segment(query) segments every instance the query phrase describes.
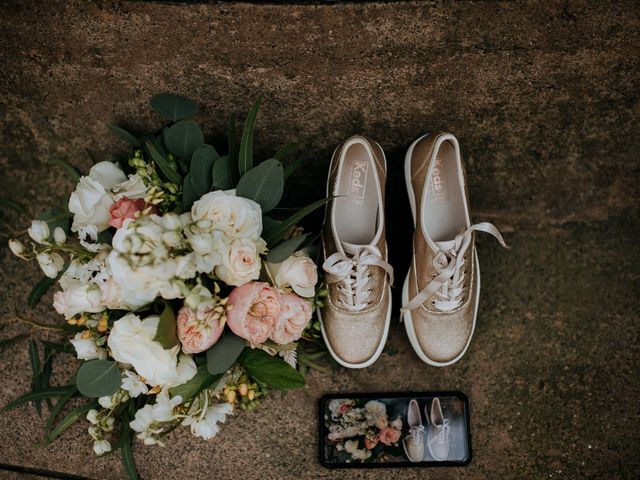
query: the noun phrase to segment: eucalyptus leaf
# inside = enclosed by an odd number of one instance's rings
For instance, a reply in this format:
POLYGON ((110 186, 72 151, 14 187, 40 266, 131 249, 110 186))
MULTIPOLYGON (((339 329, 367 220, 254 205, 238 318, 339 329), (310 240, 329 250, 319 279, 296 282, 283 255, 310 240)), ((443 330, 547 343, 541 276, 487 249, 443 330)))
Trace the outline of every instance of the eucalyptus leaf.
POLYGON ((291 256, 307 238, 309 234, 304 234, 289 239, 282 242, 277 245, 268 252, 267 260, 272 263, 281 263, 291 256))
POLYGON ((272 228, 267 231, 263 231, 262 237, 270 248, 274 246, 300 221, 307 215, 322 206, 329 202, 332 198, 326 198, 317 201, 303 208, 272 228))
POLYGON ((77 169, 65 160, 61 159, 55 159, 50 162, 57 165, 63 168, 72 179, 76 182, 80 179, 80 174, 77 169))
POLYGON ((222 374, 226 372, 233 364, 246 346, 246 341, 227 330, 215 345, 209 348, 206 353, 207 361, 207 368, 209 373, 213 375, 222 374))
POLYGON ((197 103, 190 99, 182 96, 169 93, 162 93, 164 94, 155 95, 150 102, 153 109, 155 111, 163 117, 173 121, 177 121, 182 119, 189 118, 197 114, 198 110, 198 106, 197 103))
POLYGON ((165 304, 165 308, 160 316, 156 333, 154 340, 158 342, 166 349, 170 349, 179 343, 177 335, 177 327, 175 314, 169 304, 165 304))
POLYGON ((122 128, 112 124, 108 124, 107 126, 109 130, 117 136, 122 140, 126 142, 135 147, 140 147, 140 142, 134 135, 122 128))
POLYGON ((275 208, 282 198, 284 187, 283 165, 277 160, 273 159, 268 159, 256 167, 251 169, 241 177, 236 189, 236 195, 253 200, 260 205, 263 212, 267 212, 275 208))
POLYGON ((215 149, 211 146, 205 144, 195 149, 191 157, 190 174, 192 183, 195 188, 198 198, 211 190, 212 182, 212 171, 214 163, 219 156, 215 149))
POLYGON ((212 172, 212 187, 218 188, 224 190, 233 188, 233 180, 232 163, 228 154, 216 159, 213 165, 212 172))
POLYGON ((44 276, 32 289, 28 297, 28 306, 33 309, 39 302, 42 297, 48 290, 51 286, 55 284, 56 280, 55 278, 51 278, 44 276))
POLYGON ((189 121, 181 121, 163 130, 163 136, 165 144, 169 151, 175 155, 184 158, 190 158, 194 150, 203 144, 203 134, 200 128, 196 123, 189 121))
POLYGON ((206 362, 197 367, 197 373, 189 381, 176 387, 170 388, 169 392, 172 397, 181 396, 184 402, 190 400, 203 390, 211 386, 223 376, 221 375, 213 375, 208 372, 206 362))
POLYGON ((164 155, 162 155, 154 145, 147 139, 144 144, 145 147, 148 152, 153 160, 164 174, 168 180, 176 185, 181 185, 182 179, 172 166, 169 164, 164 155))
POLYGON ((24 207, 20 203, 10 199, 4 197, 0 197, 0 205, 14 210, 18 212, 23 214, 27 212, 24 207))
POLYGON ((245 349, 238 360, 245 368, 252 377, 257 380, 265 383, 276 389, 285 390, 302 387, 306 384, 303 375, 280 358, 272 356, 260 349, 245 349))
POLYGON ((232 114, 229 119, 228 126, 228 154, 230 169, 230 176, 232 185, 235 185, 237 183, 238 175, 238 146, 236 136, 235 115, 232 114))
POLYGON ((287 179, 302 165, 303 161, 303 157, 299 157, 294 160, 285 166, 284 171, 284 175, 285 179, 287 179))
POLYGON ((259 96, 250 111, 246 119, 242 135, 238 157, 239 173, 241 177, 253 167, 253 144, 254 128, 256 119, 263 97, 259 96))
POLYGON ((88 397, 100 397, 114 394, 121 387, 121 379, 119 367, 116 362, 109 360, 96 360, 98 359, 85 362, 81 365, 76 374, 76 381, 77 387, 81 394, 88 397))
POLYGON ((194 202, 199 198, 196 188, 193 184, 191 174, 187 174, 184 178, 183 183, 183 211, 189 211, 194 202))

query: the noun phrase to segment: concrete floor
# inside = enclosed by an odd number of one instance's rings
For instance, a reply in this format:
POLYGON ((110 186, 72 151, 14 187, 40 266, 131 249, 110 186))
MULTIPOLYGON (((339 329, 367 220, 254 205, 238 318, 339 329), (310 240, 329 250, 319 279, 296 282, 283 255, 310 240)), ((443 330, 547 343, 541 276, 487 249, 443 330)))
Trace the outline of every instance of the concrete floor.
MULTIPOLYGON (((83 170, 91 165, 88 153, 102 159, 123 148, 105 132, 105 122, 123 119, 134 129, 158 124, 145 107, 148 96, 169 89, 191 94, 205 105, 200 119, 213 137, 222 133, 230 109, 242 113, 259 92, 268 98, 258 126, 258 153, 265 155, 293 137, 300 139, 307 162, 295 180, 306 192, 294 202, 320 195, 331 148, 350 133, 363 132, 381 141, 389 160, 390 247, 398 278, 403 278, 410 229, 401 173, 402 150, 424 129, 448 128, 459 136, 468 169, 475 221, 492 220, 504 231, 511 251, 480 237, 479 248, 483 287, 477 331, 466 357, 455 365, 440 370, 423 365, 411 350, 400 323, 394 323, 384 355, 374 366, 358 372, 335 368, 329 375, 312 374, 305 390, 271 396, 259 409, 231 419, 216 439, 207 443, 177 431, 167 449, 135 445, 136 462, 142 478, 386 478, 637 478, 640 471, 639 351, 640 165, 638 46, 640 17, 636 3, 546 2, 532 4, 406 2, 401 4, 278 6, 235 4, 178 6, 131 2, 28 2, 0 6, 1 62, 0 172, 5 196, 23 201, 31 215, 59 202, 73 185, 48 159, 64 157, 83 170), (463 390, 470 398, 474 459, 468 467, 431 470, 328 471, 317 463, 316 401, 324 392, 436 390, 463 390)), ((76 424, 49 448, 35 448, 44 424, 29 405, 0 416, 0 462, 99 479, 124 478, 118 455, 95 459, 87 440, 86 425, 76 424)), ((16 314, 42 322, 59 323, 49 296, 31 313, 25 297, 38 276, 37 267, 15 259, 2 247, 0 255, 0 340, 26 330, 14 321, 16 314)), ((0 350, 0 406, 29 389, 30 370, 25 341, 0 350)), ((64 382, 75 370, 75 362, 57 358, 55 382, 64 382)), ((0 471, 0 478, 33 478, 29 475, 0 471)))

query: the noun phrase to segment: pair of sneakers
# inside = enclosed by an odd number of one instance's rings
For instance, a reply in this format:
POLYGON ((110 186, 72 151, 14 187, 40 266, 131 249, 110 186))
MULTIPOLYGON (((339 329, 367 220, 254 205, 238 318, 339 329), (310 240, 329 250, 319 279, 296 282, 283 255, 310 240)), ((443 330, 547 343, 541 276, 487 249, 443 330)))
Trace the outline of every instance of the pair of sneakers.
MULTIPOLYGON (((405 177, 415 227, 412 262, 403 286, 401 315, 410 341, 419 358, 428 364, 438 366, 450 365, 460 359, 468 348, 475 326, 480 287, 480 277, 475 246, 475 232, 485 232, 495 236, 504 247, 504 241, 496 227, 488 223, 471 224, 467 188, 457 139, 449 132, 423 135, 410 146, 405 159, 405 177)), ((362 368, 372 365, 381 354, 387 338, 392 313, 391 292, 393 269, 388 260, 385 232, 385 208, 386 158, 379 144, 365 137, 353 136, 337 147, 331 161, 327 185, 327 195, 335 198, 327 208, 322 237, 324 256, 323 268, 329 292, 324 306, 318 310, 323 337, 333 358, 347 368, 362 368)), ((393 218, 388 225, 393 228, 393 218)))
MULTIPOLYGON (((449 420, 444 417, 441 404, 440 399, 436 397, 432 400, 430 412, 428 406, 425 405, 425 415, 427 420, 426 439, 427 448, 432 458, 437 461, 443 461, 447 460, 449 453, 449 420)), ((408 459, 412 462, 419 462, 424 460, 425 454, 425 428, 423 424, 420 409, 417 400, 412 399, 408 405, 407 416, 407 423, 409 427, 408 433, 403 439, 403 448, 408 459)))

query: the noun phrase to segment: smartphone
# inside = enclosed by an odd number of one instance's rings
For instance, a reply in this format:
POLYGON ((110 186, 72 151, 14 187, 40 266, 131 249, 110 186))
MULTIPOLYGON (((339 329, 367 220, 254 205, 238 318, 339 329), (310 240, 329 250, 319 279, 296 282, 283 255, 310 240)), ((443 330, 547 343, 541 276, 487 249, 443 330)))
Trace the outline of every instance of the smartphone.
POLYGON ((462 392, 443 392, 395 393, 365 394, 359 393, 326 395, 321 398, 319 407, 320 443, 320 463, 327 468, 358 468, 460 466, 468 465, 472 458, 469 412, 469 401, 462 392))

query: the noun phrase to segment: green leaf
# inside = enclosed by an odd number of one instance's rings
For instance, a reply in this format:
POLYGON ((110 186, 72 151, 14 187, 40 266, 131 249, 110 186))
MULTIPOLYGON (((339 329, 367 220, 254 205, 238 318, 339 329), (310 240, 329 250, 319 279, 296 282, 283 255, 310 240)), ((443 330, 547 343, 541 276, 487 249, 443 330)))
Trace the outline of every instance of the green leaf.
POLYGON ((3 407, 0 412, 5 412, 23 404, 34 401, 55 397, 63 397, 68 390, 69 386, 67 384, 66 386, 54 387, 36 392, 29 392, 17 398, 3 407))
POLYGON ((185 97, 169 93, 165 93, 156 95, 151 99, 150 103, 154 111, 166 118, 173 121, 177 121, 182 119, 189 118, 197 114, 198 110, 198 105, 192 100, 185 97))
POLYGON ((282 198, 284 187, 283 165, 277 160, 273 159, 268 159, 256 167, 246 172, 241 178, 237 186, 236 193, 239 196, 251 199, 260 205, 263 212, 267 212, 275 208, 282 198))
POLYGON ((210 387, 212 385, 222 377, 222 375, 212 375, 208 372, 206 362, 198 366, 196 374, 187 382, 176 387, 170 388, 169 392, 172 397, 180 395, 185 403, 197 395, 203 390, 210 387))
POLYGON ((45 425, 45 434, 49 433, 52 427, 55 420, 63 408, 68 402, 72 397, 78 393, 77 387, 75 385, 71 385, 67 388, 67 392, 62 396, 59 399, 51 410, 49 416, 45 425))
POLYGON ((28 306, 33 309, 39 302, 42 297, 48 290, 57 280, 45 276, 34 286, 29 294, 28 299, 28 306))
POLYGON ((246 346, 246 341, 227 330, 219 341, 206 351, 207 363, 208 372, 213 375, 222 374, 226 372, 233 364, 246 346))
POLYGON ((0 197, 0 204, 8 208, 10 208, 18 212, 23 214, 27 212, 26 211, 25 209, 20 203, 10 199, 2 197, 0 197))
POLYGON ((77 169, 70 164, 66 161, 62 159, 56 159, 49 161, 52 163, 58 165, 64 169, 72 179, 76 182, 80 179, 80 175, 77 169))
POLYGON ((121 139, 133 146, 136 147, 140 146, 139 140, 132 134, 122 128, 112 124, 108 124, 107 126, 109 130, 121 139))
POLYGON ((241 140, 238 158, 239 170, 240 178, 253 167, 253 142, 254 128, 256 117, 262 101, 263 97, 259 96, 255 102, 246 119, 241 140))
POLYGON ((98 402, 95 400, 71 410, 69 414, 48 433, 43 441, 44 445, 50 443, 63 433, 68 428, 80 419, 85 417, 88 411, 98 406, 98 402))
POLYGON ((166 146, 170 152, 179 157, 185 158, 189 158, 196 149, 204 143, 203 134, 200 128, 196 123, 189 121, 180 121, 171 126, 164 129, 163 134, 164 141, 166 146))
POLYGON ((53 233, 56 227, 60 227, 63 231, 68 232, 70 225, 70 219, 73 215, 69 212, 65 211, 61 209, 53 209, 42 213, 38 219, 46 221, 49 227, 50 231, 50 240, 52 239, 53 233))
POLYGON ((1 340, 0 341, 0 348, 8 346, 23 339, 24 338, 28 337, 28 334, 24 333, 23 333, 7 339, 1 340))
POLYGON ((285 241, 280 243, 268 252, 267 260, 272 263, 280 263, 284 261, 291 256, 306 239, 309 234, 304 234, 289 239, 285 241))
MULTIPOLYGON (((41 372, 40 385, 40 389, 46 389, 50 387, 50 381, 53 370, 53 358, 57 352, 51 350, 48 345, 44 345, 44 361, 41 372)), ((52 407, 51 400, 47 399, 46 402, 50 410, 52 407)))
POLYGON ((212 182, 212 171, 214 163, 219 156, 215 149, 209 145, 202 145, 195 150, 191 156, 190 175, 192 179, 192 183, 195 188, 198 198, 211 190, 212 182))
POLYGON ((278 357, 274 357, 262 350, 258 349, 245 349, 238 360, 246 369, 251 376, 258 381, 263 382, 276 389, 285 390, 299 388, 305 385, 305 379, 300 373, 278 357))
POLYGON ((109 360, 90 360, 81 365, 76 374, 76 381, 77 387, 81 394, 88 397, 98 397, 112 395, 121 387, 121 378, 120 371, 116 362, 109 360))
POLYGON ((263 231, 262 237, 267 243, 269 247, 275 246, 293 227, 307 215, 322 206, 329 202, 332 198, 326 198, 317 201, 303 208, 289 217, 284 221, 278 224, 274 227, 265 232, 263 231))
MULTIPOLYGON (((29 357, 32 370, 32 391, 35 392, 42 390, 41 385, 41 379, 42 371, 40 358, 36 342, 32 338, 29 342, 29 357)), ((38 401, 34 401, 34 406, 39 416, 41 416, 41 405, 40 400, 36 400, 38 401)))
POLYGON ((144 144, 146 149, 154 161, 170 182, 174 183, 176 185, 182 185, 182 179, 179 175, 168 162, 164 156, 160 154, 154 145, 147 139, 144 144))
POLYGON ((183 192, 182 190, 183 198, 183 211, 189 211, 195 201, 199 199, 197 192, 192 179, 191 174, 187 174, 184 178, 183 183, 183 192))
POLYGON ((303 157, 299 157, 287 165, 286 165, 284 169, 284 176, 285 180, 289 178, 297 169, 298 167, 302 165, 303 161, 303 157))
POLYGON ((233 184, 232 177, 233 179, 232 164, 229 155, 225 155, 215 160, 212 170, 212 187, 218 188, 224 190, 233 188, 233 184))
POLYGON ((238 176, 237 167, 238 169, 238 148, 236 134, 235 119, 235 115, 232 114, 229 119, 228 126, 228 147, 229 151, 228 153, 230 169, 230 176, 232 185, 236 184, 238 176))
POLYGON ((275 159, 281 162, 283 162, 284 158, 297 147, 297 143, 295 142, 290 142, 282 147, 274 156, 275 159))
POLYGON ((177 326, 175 314, 169 304, 165 302, 165 307, 160 317, 154 341, 159 343, 166 349, 170 349, 179 343, 177 335, 177 326))
POLYGON ((128 475, 130 480, 138 480, 138 476, 136 468, 132 451, 132 445, 133 433, 129 426, 129 422, 126 422, 126 427, 125 425, 121 434, 124 437, 121 448, 123 465, 128 475))
POLYGON ((59 343, 49 342, 50 341, 41 340, 41 343, 48 347, 51 350, 69 354, 75 354, 76 353, 75 349, 71 343, 69 342, 63 344, 59 343))

